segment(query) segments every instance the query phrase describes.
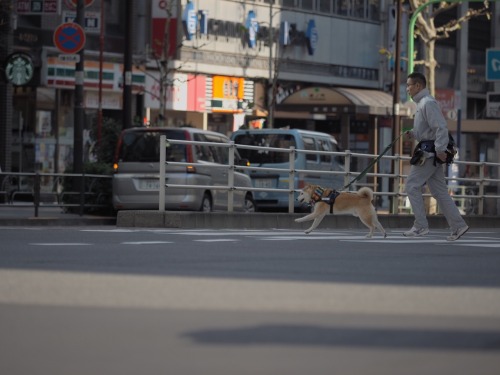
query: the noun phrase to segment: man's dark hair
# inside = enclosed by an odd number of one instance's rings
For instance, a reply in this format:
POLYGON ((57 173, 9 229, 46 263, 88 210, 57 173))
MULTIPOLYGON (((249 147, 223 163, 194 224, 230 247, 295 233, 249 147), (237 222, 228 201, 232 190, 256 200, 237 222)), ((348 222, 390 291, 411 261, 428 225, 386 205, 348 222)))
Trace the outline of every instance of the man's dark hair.
POLYGON ((414 80, 412 81, 420 83, 425 89, 426 85, 426 80, 425 76, 421 73, 417 72, 412 72, 408 77, 408 78, 414 80))

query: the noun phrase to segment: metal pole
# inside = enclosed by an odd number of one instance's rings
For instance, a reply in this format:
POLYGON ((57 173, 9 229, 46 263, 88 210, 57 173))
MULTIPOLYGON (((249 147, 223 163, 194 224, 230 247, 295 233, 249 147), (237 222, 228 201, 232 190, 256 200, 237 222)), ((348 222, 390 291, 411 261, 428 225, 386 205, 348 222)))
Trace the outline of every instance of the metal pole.
MULTIPOLYGON (((83 173, 83 138, 84 116, 84 47, 79 52, 79 60, 76 64, 75 71, 74 124, 74 139, 73 162, 73 168, 75 173, 79 174, 83 173)), ((85 9, 84 0, 77 0, 76 17, 76 23, 83 27, 85 22, 85 9)))
POLYGON ((269 78, 268 93, 270 90, 270 95, 269 102, 267 127, 270 128, 274 127, 273 123, 274 119, 273 120, 274 114, 274 104, 275 104, 273 96, 274 80, 277 77, 273 77, 273 27, 272 23, 273 19, 273 1, 271 0, 269 3, 269 78))
MULTIPOLYGON (((400 51, 401 39, 401 27, 402 5, 402 0, 397 0, 396 34, 395 55, 394 75, 393 92, 393 139, 396 139, 400 133, 399 102, 400 104, 400 90, 401 72, 400 67, 401 55, 400 51)), ((401 142, 396 142, 394 146, 394 154, 398 154, 401 153, 400 146, 401 142)))
POLYGON ((159 183, 159 211, 164 213, 165 209, 165 200, 166 188, 165 184, 166 178, 165 179, 166 173, 166 135, 160 135, 160 160, 159 183))
POLYGON ((133 8, 134 0, 126 0, 126 33, 125 38, 124 61, 123 91, 123 129, 132 128, 132 53, 133 31, 133 8))
POLYGON ((99 40, 100 44, 99 53, 99 75, 98 108, 98 118, 97 125, 98 129, 97 134, 97 144, 99 149, 101 147, 102 125, 103 121, 102 104, 102 84, 103 78, 104 42, 104 37, 105 11, 104 0, 101 0, 101 4, 100 9, 101 15, 100 35, 99 40))

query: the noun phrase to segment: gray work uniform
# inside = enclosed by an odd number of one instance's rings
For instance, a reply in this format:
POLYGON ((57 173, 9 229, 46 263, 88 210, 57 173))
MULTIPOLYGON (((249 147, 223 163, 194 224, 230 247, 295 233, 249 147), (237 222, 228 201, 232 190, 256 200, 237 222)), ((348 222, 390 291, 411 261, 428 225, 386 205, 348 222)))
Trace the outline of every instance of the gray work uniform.
MULTIPOLYGON (((406 192, 412 207, 415 218, 414 225, 415 228, 428 228, 428 224, 422 191, 424 185, 426 183, 432 195, 436 200, 441 211, 444 215, 450 227, 454 231, 467 225, 463 219, 457 207, 448 192, 444 174, 444 164, 434 163, 434 154, 429 154, 423 165, 412 165, 406 183, 406 192)), ((449 140, 447 125, 437 101, 432 97, 427 89, 424 89, 412 98, 417 104, 416 113, 414 119, 414 126, 411 132, 413 136, 418 142, 426 140, 430 140, 434 141, 436 152, 445 151, 449 140)))

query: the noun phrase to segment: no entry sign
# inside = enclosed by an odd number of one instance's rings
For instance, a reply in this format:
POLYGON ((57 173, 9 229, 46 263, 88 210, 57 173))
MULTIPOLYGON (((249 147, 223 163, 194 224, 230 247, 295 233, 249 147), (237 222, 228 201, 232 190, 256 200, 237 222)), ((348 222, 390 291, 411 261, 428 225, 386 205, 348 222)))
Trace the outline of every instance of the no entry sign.
POLYGON ((73 54, 78 52, 84 47, 86 39, 85 32, 83 28, 78 24, 70 22, 68 23, 63 23, 57 27, 54 33, 54 45, 62 52, 68 54, 73 54))

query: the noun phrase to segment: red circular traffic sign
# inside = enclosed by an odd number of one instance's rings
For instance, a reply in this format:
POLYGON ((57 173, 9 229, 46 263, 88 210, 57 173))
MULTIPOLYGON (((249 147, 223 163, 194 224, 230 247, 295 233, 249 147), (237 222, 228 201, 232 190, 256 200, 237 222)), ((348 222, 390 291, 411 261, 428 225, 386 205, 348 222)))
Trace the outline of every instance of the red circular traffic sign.
POLYGON ((54 32, 54 45, 62 52, 68 54, 73 54, 79 52, 84 46, 86 41, 86 37, 84 29, 80 25, 76 23, 69 22, 59 25, 54 32))

